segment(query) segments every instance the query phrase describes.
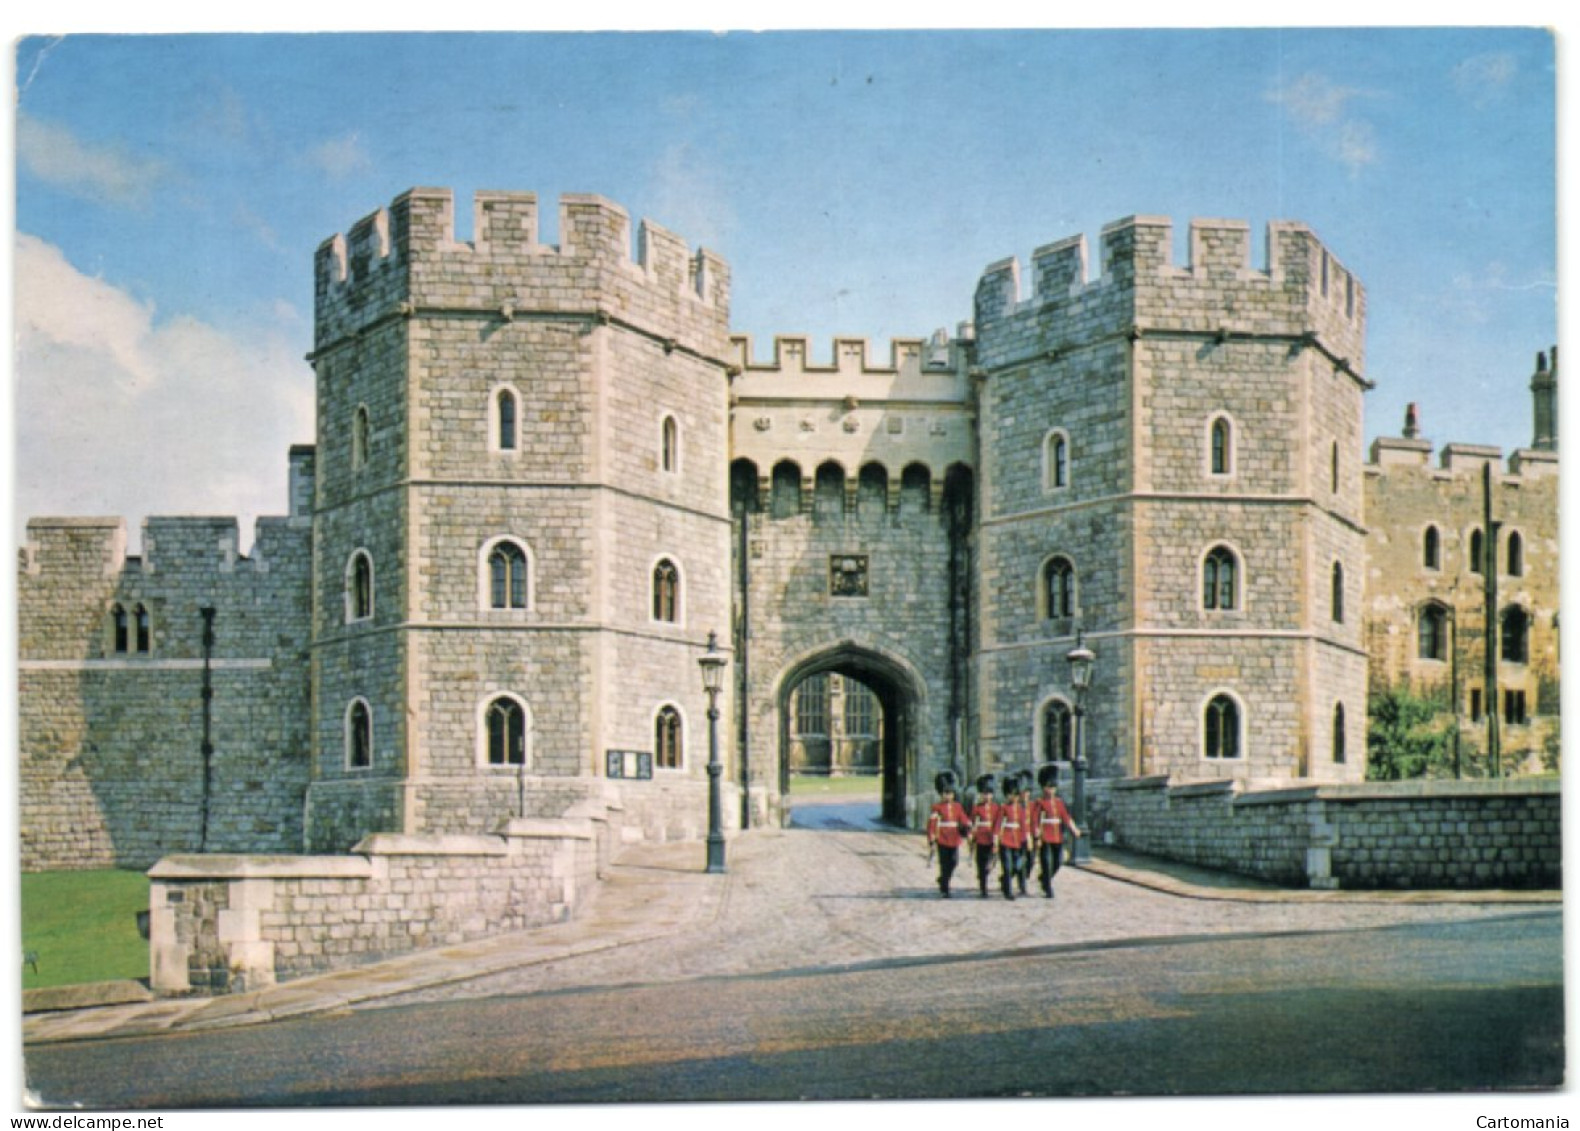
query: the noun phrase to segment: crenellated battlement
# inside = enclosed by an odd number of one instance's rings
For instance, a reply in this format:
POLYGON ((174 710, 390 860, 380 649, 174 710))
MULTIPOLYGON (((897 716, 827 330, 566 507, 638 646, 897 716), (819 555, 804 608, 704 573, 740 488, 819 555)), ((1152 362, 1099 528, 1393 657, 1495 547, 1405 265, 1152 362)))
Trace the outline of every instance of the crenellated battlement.
POLYGON ((646 218, 639 222, 633 251, 631 219, 624 208, 598 195, 566 193, 559 201, 559 245, 540 243, 539 204, 536 193, 480 191, 473 198, 473 241, 455 239, 455 203, 451 189, 413 188, 319 245, 315 258, 319 343, 359 329, 377 317, 425 306, 498 310, 506 317, 533 309, 560 309, 568 304, 630 306, 634 303, 622 291, 635 286, 676 307, 723 321, 727 318, 729 272, 724 260, 706 249, 690 250, 682 238, 646 218))
POLYGON ((1173 262, 1173 223, 1166 217, 1136 215, 1106 225, 1101 231, 1099 274, 1090 272, 1088 243, 1083 233, 1035 249, 1030 260, 1029 293, 1023 293, 1021 264, 1013 256, 988 265, 978 283, 975 300, 976 324, 987 333, 992 324, 1021 314, 1068 307, 1070 316, 1109 332, 1127 322, 1138 328, 1232 333, 1316 333, 1329 340, 1335 353, 1358 366, 1364 335, 1364 292, 1355 277, 1319 242, 1306 224, 1276 221, 1267 226, 1267 259, 1261 268, 1252 267, 1250 225, 1242 220, 1198 219, 1190 221, 1187 261, 1173 262), (1261 299, 1254 316, 1238 309, 1232 295, 1261 299))
POLYGON ((753 339, 748 335, 735 335, 730 338, 742 371, 813 377, 874 375, 895 376, 913 376, 925 373, 946 375, 958 367, 958 358, 965 341, 950 339, 946 330, 940 328, 928 339, 907 337, 890 339, 887 362, 875 358, 868 338, 840 336, 833 339, 832 361, 826 364, 814 361, 809 337, 797 335, 775 335, 770 359, 756 360, 753 339))
POLYGON ((1450 442, 1438 452, 1433 441, 1419 436, 1419 413, 1417 405, 1413 403, 1407 406, 1403 436, 1379 436, 1372 443, 1365 471, 1372 477, 1383 477, 1399 469, 1412 469, 1417 474, 1426 473, 1436 478, 1448 479, 1481 475, 1483 467, 1490 465, 1503 482, 1557 478, 1560 466, 1558 451, 1533 447, 1517 449, 1506 458, 1500 446, 1450 442), (1438 457, 1434 468, 1433 455, 1438 457))

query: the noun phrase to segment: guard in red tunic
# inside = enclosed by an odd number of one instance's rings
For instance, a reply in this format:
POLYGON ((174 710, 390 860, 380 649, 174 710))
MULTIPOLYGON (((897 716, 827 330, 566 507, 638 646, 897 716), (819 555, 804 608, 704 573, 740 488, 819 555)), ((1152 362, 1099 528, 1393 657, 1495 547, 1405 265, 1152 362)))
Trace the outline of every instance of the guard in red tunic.
POLYGON ((992 774, 984 774, 976 780, 977 798, 970 812, 970 837, 973 847, 980 894, 983 898, 987 897, 988 877, 993 866, 995 849, 994 829, 1000 805, 995 801, 996 781, 992 774))
POLYGON ((999 859, 1001 870, 1001 888, 1006 899, 1014 901, 1014 880, 1020 873, 1022 859, 1027 853, 1030 842, 1029 815, 1020 798, 1015 775, 1007 776, 1004 790, 1005 800, 999 807, 994 826, 994 837, 999 849, 999 859))
POLYGON ((943 898, 951 898, 950 881, 958 863, 959 849, 969 825, 969 819, 964 809, 955 798, 957 778, 954 772, 946 770, 937 775, 934 782, 941 799, 932 808, 927 824, 927 836, 930 848, 936 847, 939 861, 938 885, 943 898))
POLYGON ((1029 768, 1024 768, 1017 773, 1016 780, 1019 799, 1022 809, 1027 813, 1027 824, 1026 843, 1019 857, 1019 870, 1016 877, 1019 894, 1025 897, 1031 873, 1034 851, 1034 838, 1035 830, 1031 817, 1033 783, 1035 779, 1035 772, 1029 768))
POLYGON ((1030 812, 1033 838, 1037 846, 1040 884, 1046 898, 1054 898, 1053 880, 1061 864, 1064 827, 1068 828, 1077 839, 1083 835, 1062 799, 1057 796, 1057 768, 1045 765, 1039 773, 1039 782, 1042 787, 1042 796, 1032 803, 1030 812))

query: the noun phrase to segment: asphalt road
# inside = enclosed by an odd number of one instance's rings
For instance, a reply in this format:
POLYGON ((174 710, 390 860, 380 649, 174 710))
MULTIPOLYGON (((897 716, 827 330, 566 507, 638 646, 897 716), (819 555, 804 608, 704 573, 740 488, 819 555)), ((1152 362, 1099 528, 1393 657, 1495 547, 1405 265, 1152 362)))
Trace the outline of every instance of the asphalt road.
POLYGON ((1075 871, 1060 876, 1059 900, 937 900, 912 837, 825 830, 768 832, 732 843, 730 888, 719 916, 666 941, 530 967, 341 1014, 220 1032, 37 1047, 27 1051, 28 1082, 45 1103, 120 1109, 208 1107, 1042 1095, 1150 1095, 1463 1091, 1559 1087, 1564 1072, 1561 911, 1458 905, 1244 905, 1177 898, 1075 871))

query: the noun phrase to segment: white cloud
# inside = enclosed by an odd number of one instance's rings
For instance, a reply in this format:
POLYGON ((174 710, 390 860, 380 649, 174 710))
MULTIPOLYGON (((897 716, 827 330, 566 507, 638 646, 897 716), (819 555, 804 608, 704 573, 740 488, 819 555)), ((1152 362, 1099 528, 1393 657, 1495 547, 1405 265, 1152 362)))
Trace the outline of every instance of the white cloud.
POLYGON ((307 156, 311 163, 326 173, 334 180, 340 180, 372 169, 372 163, 357 134, 349 134, 342 137, 323 142, 309 151, 307 156))
POLYGON ((90 145, 64 127, 40 121, 19 112, 16 127, 16 144, 18 162, 39 179, 82 198, 125 207, 141 207, 148 204, 157 190, 171 179, 169 166, 155 159, 136 157, 117 147, 90 145))
POLYGON ((1353 112, 1350 105, 1354 100, 1375 97, 1372 92, 1338 85, 1319 72, 1309 72, 1266 94, 1267 100, 1282 106, 1297 127, 1328 156, 1344 165, 1354 174, 1379 159, 1380 151, 1374 128, 1368 121, 1353 112))
POLYGON ((1451 70, 1451 78, 1458 92, 1479 110, 1499 100, 1518 72, 1518 61, 1511 52, 1494 52, 1474 56, 1465 60, 1451 70))
POLYGON ((54 246, 23 233, 16 240, 16 502, 19 521, 33 515, 122 515, 135 539, 138 521, 148 514, 233 514, 243 517, 242 540, 248 542, 256 515, 285 513, 286 448, 313 439, 314 409, 311 374, 301 360, 302 345, 274 331, 243 339, 188 316, 157 320, 152 309, 104 281, 80 274, 54 246))

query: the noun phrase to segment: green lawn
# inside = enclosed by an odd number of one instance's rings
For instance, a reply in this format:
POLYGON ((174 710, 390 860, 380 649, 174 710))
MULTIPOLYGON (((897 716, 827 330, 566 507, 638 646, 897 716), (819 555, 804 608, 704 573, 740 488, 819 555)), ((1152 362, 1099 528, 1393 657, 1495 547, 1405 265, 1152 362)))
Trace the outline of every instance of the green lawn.
POLYGON ((881 778, 877 776, 853 776, 831 777, 796 774, 791 776, 790 789, 792 795, 798 797, 823 796, 870 796, 876 798, 881 796, 881 778))
POLYGON ((149 971, 148 945, 137 932, 135 913, 148 908, 149 881, 143 872, 116 870, 31 873, 21 875, 23 953, 36 952, 38 971, 23 961, 23 989, 111 980, 147 978, 149 971))

